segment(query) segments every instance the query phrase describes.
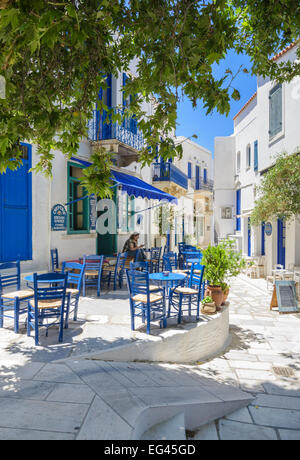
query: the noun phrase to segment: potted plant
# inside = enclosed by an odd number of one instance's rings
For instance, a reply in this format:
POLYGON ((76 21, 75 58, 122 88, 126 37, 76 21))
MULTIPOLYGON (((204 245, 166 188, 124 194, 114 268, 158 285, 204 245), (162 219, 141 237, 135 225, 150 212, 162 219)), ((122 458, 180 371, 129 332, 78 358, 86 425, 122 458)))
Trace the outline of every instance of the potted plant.
POLYGON ((223 299, 222 283, 224 283, 226 275, 229 269, 229 264, 227 255, 226 251, 224 247, 220 245, 214 246, 209 245, 207 249, 203 250, 203 257, 202 262, 205 267, 205 278, 208 282, 207 288, 205 292, 205 296, 211 296, 217 307, 218 308, 222 305, 223 299))
POLYGON ((227 268, 224 279, 221 284, 222 289, 223 293, 223 300, 222 304, 224 304, 229 294, 230 285, 229 282, 230 278, 235 277, 239 274, 245 269, 246 265, 246 260, 242 256, 241 252, 237 252, 235 246, 235 241, 231 239, 227 238, 220 243, 220 245, 225 251, 227 259, 227 268))
POLYGON ((202 307, 202 311, 203 313, 212 314, 216 312, 216 305, 212 298, 213 297, 207 296, 203 298, 202 302, 201 300, 202 307))

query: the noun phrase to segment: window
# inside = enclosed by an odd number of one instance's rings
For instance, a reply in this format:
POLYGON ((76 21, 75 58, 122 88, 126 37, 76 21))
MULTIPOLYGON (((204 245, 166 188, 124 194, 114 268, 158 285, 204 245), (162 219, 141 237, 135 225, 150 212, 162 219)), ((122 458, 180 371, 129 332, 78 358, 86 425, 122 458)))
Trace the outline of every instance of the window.
POLYGON ((254 143, 254 171, 258 171, 258 142, 257 139, 254 143))
POLYGON ((238 153, 237 151, 236 166, 236 172, 238 173, 240 172, 241 162, 241 155, 240 150, 238 153))
POLYGON ((85 189, 81 184, 80 179, 82 176, 82 168, 69 163, 68 166, 68 202, 71 203, 68 207, 68 233, 89 233, 89 198, 85 189))
POLYGON ((246 169, 249 169, 251 166, 251 147, 249 143, 246 148, 246 169))
POLYGON ((270 91, 269 96, 269 137, 272 138, 277 134, 282 131, 282 85, 278 84, 270 91))
POLYGON ((205 167, 203 170, 203 176, 204 184, 207 184, 207 170, 205 167))
POLYGON ((134 196, 129 197, 127 193, 122 193, 119 200, 119 216, 120 220, 119 223, 119 227, 121 231, 126 233, 135 231, 134 230, 135 200, 134 196))
POLYGON ((190 162, 188 162, 188 179, 191 179, 192 177, 192 163, 190 162))
POLYGON ((232 219, 232 207, 222 207, 221 210, 221 218, 224 219, 232 219))

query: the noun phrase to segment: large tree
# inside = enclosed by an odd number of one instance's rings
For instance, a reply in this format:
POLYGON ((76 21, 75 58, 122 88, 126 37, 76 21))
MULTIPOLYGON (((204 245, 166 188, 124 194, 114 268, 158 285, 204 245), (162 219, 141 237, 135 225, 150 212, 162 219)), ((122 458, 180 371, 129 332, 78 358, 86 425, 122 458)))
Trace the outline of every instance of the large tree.
POLYGON ((263 176, 260 187, 258 189, 258 199, 256 200, 254 209, 251 216, 251 224, 260 226, 261 222, 276 218, 288 220, 294 216, 300 216, 300 151, 290 155, 284 152, 275 157, 275 162, 263 176))
MULTIPOLYGON (((59 150, 68 156, 77 153, 80 138, 86 135, 86 126, 101 86, 105 88, 107 74, 117 75, 122 69, 126 71, 133 58, 138 59, 138 76, 129 80, 125 89, 126 95, 131 95, 131 103, 124 115, 135 115, 144 134, 146 149, 140 153, 140 161, 150 163, 153 159, 159 142, 163 158, 181 154, 181 146, 175 146, 169 135, 176 126, 177 106, 182 95, 188 97, 195 107, 201 101, 209 112, 215 109, 224 114, 229 114, 231 98, 239 100, 239 93, 234 87, 234 71, 228 68, 220 79, 213 74, 213 65, 222 62, 229 50, 250 55, 252 63, 251 71, 280 81, 289 80, 300 73, 300 63, 278 63, 269 58, 274 54, 298 38, 300 11, 298 0, 177 0, 0 0, 0 75, 6 79, 6 99, 0 99, 0 172, 20 165, 19 141, 28 140, 37 144, 40 160, 36 169, 50 174, 54 149, 59 150), (156 97, 156 112, 147 118, 141 108, 141 101, 156 97)), ((90 168, 86 180, 89 191, 95 191, 100 195, 109 175, 109 167, 102 171, 103 159, 94 157, 96 165, 90 168)), ((107 110, 103 103, 98 100, 99 110, 107 110)))

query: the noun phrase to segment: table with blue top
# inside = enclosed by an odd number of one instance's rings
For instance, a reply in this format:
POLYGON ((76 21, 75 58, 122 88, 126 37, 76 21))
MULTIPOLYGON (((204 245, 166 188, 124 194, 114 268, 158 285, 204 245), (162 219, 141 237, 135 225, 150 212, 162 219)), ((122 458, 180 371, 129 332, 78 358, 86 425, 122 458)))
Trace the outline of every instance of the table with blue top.
MULTIPOLYGON (((62 283, 66 280, 64 278, 58 279, 52 280, 54 279, 50 276, 54 274, 53 273, 49 273, 49 278, 37 281, 40 283, 46 284, 57 283, 62 283)), ((24 279, 26 282, 29 287, 30 282, 32 285, 34 281, 34 275, 32 274, 33 275, 28 275, 24 277, 24 279)), ((57 277, 57 272, 55 274, 57 277)))
POLYGON ((158 273, 153 273, 149 274, 149 280, 154 281, 161 285, 165 290, 166 295, 168 296, 169 288, 176 286, 182 282, 186 277, 187 275, 178 273, 168 272, 168 275, 165 275, 163 271, 158 273))

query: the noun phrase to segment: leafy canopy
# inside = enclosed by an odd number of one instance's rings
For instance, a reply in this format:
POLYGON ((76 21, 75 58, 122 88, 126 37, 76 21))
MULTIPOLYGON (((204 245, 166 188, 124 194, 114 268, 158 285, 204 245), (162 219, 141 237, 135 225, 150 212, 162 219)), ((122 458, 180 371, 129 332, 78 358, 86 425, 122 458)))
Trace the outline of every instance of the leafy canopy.
MULTIPOLYGON (((229 114, 231 98, 239 100, 239 93, 233 86, 235 71, 228 68, 220 79, 213 74, 213 66, 224 59, 229 50, 249 54, 253 64, 252 71, 281 81, 292 79, 300 70, 300 63, 284 63, 279 65, 269 57, 299 37, 299 0, 268 0, 261 2, 254 0, 56 0, 0 0, 0 75, 6 79, 6 99, 0 99, 0 172, 18 167, 20 160, 19 142, 26 140, 38 145, 39 162, 35 169, 51 176, 51 164, 57 149, 69 157, 77 153, 80 139, 87 135, 86 128, 101 87, 106 88, 106 75, 110 73, 117 76, 120 71, 126 71, 132 61, 136 59, 138 75, 126 82, 125 95, 131 95, 131 103, 124 116, 135 114, 144 135, 146 148, 141 152, 140 161, 150 164, 154 157, 156 144, 161 144, 161 155, 165 158, 182 154, 182 147, 174 145, 170 135, 176 126, 177 104, 182 96, 189 98, 195 107, 201 101, 208 113, 215 109, 224 114, 229 114), (155 96, 156 112, 148 116, 143 112, 142 101, 151 101, 155 96)), ((101 184, 108 180, 108 172, 102 172, 101 184)), ((90 167, 96 171, 108 159, 90 167)), ((98 110, 107 110, 106 106, 98 100, 98 110)), ((90 169, 89 174, 95 186, 95 176, 90 169)), ((248 71, 241 67, 238 71, 248 71)))
POLYGON ((258 189, 259 198, 256 200, 254 209, 251 216, 251 223, 254 225, 259 225, 264 221, 274 218, 284 219, 288 220, 294 215, 300 215, 300 152, 290 155, 284 152, 277 156, 274 164, 266 173, 263 177, 260 187, 258 189))

